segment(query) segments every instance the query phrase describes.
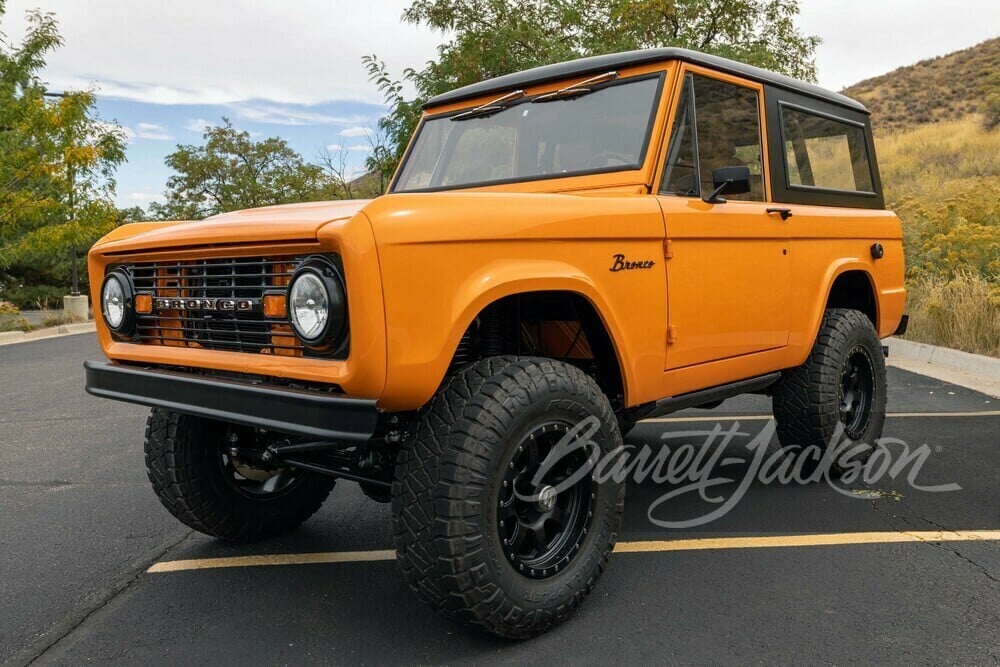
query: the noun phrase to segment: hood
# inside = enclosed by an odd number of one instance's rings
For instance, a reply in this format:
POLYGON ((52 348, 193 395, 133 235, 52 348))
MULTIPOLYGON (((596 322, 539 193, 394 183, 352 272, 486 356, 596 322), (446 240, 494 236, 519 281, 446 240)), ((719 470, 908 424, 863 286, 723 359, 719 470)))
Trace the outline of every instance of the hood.
POLYGON ((230 212, 197 221, 127 225, 114 230, 98 244, 100 252, 113 252, 117 250, 151 250, 179 246, 192 247, 225 244, 248 244, 272 242, 314 242, 320 229, 330 222, 350 218, 371 200, 344 200, 273 206, 230 212))

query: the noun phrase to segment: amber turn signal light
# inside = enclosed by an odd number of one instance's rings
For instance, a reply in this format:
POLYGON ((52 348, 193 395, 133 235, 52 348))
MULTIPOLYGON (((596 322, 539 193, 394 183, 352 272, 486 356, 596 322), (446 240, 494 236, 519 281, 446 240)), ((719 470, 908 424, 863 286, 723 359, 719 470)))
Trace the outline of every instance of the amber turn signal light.
POLYGON ((285 317, 287 312, 286 301, 286 295, 282 294, 268 294, 263 297, 263 309, 266 317, 277 318, 281 318, 285 317))
POLYGON ((137 294, 134 298, 135 309, 137 313, 147 314, 152 312, 152 296, 149 294, 137 294))

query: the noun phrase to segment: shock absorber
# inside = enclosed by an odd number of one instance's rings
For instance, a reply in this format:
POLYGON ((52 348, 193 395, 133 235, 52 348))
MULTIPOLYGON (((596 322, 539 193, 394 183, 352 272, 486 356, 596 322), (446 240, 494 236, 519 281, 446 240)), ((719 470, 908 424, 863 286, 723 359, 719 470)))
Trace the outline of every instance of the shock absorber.
POLYGON ((498 309, 490 308, 484 315, 480 328, 480 344, 483 357, 497 356, 505 353, 505 339, 501 314, 498 309))

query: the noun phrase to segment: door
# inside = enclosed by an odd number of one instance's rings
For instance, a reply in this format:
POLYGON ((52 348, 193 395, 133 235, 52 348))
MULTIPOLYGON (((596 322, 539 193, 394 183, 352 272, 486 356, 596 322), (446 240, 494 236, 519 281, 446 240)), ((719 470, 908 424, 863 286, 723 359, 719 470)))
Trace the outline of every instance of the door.
POLYGON ((789 333, 790 266, 788 222, 775 212, 769 213, 766 159, 763 149, 762 88, 732 78, 689 70, 684 73, 657 198, 665 217, 668 314, 666 369, 675 369, 706 362, 727 359, 787 346, 789 333), (739 195, 727 195, 724 203, 706 203, 701 199, 713 190, 712 175, 714 168, 748 166, 751 174, 751 192, 739 195))

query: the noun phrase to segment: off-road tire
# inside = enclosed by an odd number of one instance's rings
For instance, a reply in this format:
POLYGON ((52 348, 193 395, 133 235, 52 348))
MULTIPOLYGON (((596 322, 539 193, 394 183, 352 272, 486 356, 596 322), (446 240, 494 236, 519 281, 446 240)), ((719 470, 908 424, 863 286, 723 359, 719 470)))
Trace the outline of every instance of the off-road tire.
POLYGON ((218 462, 218 449, 226 431, 226 425, 219 422, 153 408, 147 422, 144 447, 148 476, 157 497, 172 515, 188 526, 205 534, 234 542, 254 541, 292 531, 317 511, 328 496, 334 485, 334 479, 301 471, 291 487, 273 496, 251 498, 239 493, 229 485, 218 462))
MULTIPOLYGON (((887 391, 886 371, 883 349, 872 322, 860 311, 848 309, 827 309, 815 343, 806 362, 799 367, 784 372, 773 393, 773 407, 779 442, 795 456, 810 446, 826 453, 839 428, 843 433, 839 440, 871 446, 865 451, 860 451, 851 458, 851 463, 863 464, 871 454, 884 426, 887 391), (871 362, 874 389, 867 422, 853 437, 846 432, 841 413, 843 373, 848 356, 855 350, 862 350, 871 362)), ((808 473, 815 469, 820 461, 813 457, 805 460, 802 469, 808 473)), ((845 469, 839 457, 832 461, 831 471, 841 474, 845 469)))
POLYGON ((599 422, 599 431, 591 438, 605 452, 621 446, 621 437, 611 406, 594 381, 575 366, 543 358, 495 357, 474 364, 449 378, 420 416, 415 429, 399 454, 392 491, 396 559, 408 584, 424 602, 448 618, 509 638, 525 638, 543 633, 568 617, 582 602, 601 576, 615 542, 624 504, 624 485, 610 481, 596 485, 592 520, 575 555, 558 574, 542 580, 531 579, 518 572, 506 557, 497 526, 496 500, 502 475, 515 455, 519 436, 552 415, 580 420, 593 415, 599 422))

